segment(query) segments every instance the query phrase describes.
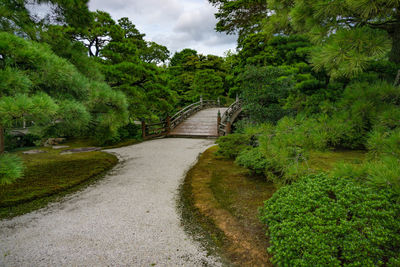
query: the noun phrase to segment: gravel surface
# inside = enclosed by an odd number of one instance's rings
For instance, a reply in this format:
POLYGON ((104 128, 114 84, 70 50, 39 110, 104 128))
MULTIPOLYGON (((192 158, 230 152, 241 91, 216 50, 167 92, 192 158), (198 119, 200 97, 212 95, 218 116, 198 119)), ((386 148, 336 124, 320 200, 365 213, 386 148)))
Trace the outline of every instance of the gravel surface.
POLYGON ((104 179, 92 186, 44 209, 9 220, 0 221, 0 266, 208 266, 221 266, 220 260, 210 256, 183 231, 176 207, 177 190, 186 172, 196 160, 197 156, 213 143, 213 140, 197 139, 159 139, 127 147, 108 150, 119 155, 122 162, 109 174, 104 179))

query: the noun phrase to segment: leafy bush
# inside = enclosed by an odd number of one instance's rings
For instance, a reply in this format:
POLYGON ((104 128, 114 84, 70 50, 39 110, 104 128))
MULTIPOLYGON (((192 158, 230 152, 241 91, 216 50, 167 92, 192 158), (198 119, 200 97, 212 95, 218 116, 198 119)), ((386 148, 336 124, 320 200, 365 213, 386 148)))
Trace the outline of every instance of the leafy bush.
POLYGON ((387 155, 395 156, 400 158, 400 128, 393 131, 388 131, 376 130, 372 132, 368 135, 367 143, 366 147, 368 148, 370 155, 374 158, 378 158, 382 156, 387 155))
POLYGON ((271 245, 269 250, 273 255, 273 263, 279 266, 375 266, 394 265, 400 261, 400 222, 398 218, 400 211, 400 206, 392 200, 392 190, 377 190, 360 185, 352 179, 339 177, 332 178, 323 174, 315 176, 308 176, 293 184, 279 189, 264 205, 260 212, 260 217, 263 223, 267 225, 271 245))
POLYGON ((387 155, 376 159, 364 162, 362 165, 357 166, 346 164, 341 164, 337 165, 333 172, 334 176, 348 177, 356 180, 360 182, 373 188, 391 190, 394 192, 394 196, 400 201, 400 158, 387 155))
POLYGON ((118 133, 121 139, 125 139, 130 138, 138 139, 141 138, 141 125, 139 125, 132 123, 130 123, 126 125, 120 128, 119 127, 118 133))
POLYGON ((91 116, 86 107, 82 103, 72 100, 66 100, 59 103, 58 122, 47 130, 47 135, 51 136, 68 137, 77 137, 82 136, 86 134, 88 129, 91 116))
POLYGON ((243 103, 243 110, 248 116, 251 121, 261 123, 270 122, 275 123, 284 116, 288 114, 288 111, 284 110, 282 106, 281 101, 286 98, 293 85, 292 86, 292 81, 289 77, 285 77, 286 73, 281 69, 274 67, 260 67, 248 66, 245 70, 239 77, 240 80, 243 103))
POLYGON ((15 79, 18 79, 18 84, 23 86, 25 91, 31 88, 44 91, 52 97, 60 98, 69 97, 81 100, 87 98, 89 87, 89 81, 85 76, 78 72, 76 68, 66 60, 55 55, 48 46, 26 40, 8 33, 4 32, 0 34, 0 52, 3 56, 3 62, 8 66, 12 66, 20 71, 18 72, 14 71, 12 72, 18 74, 15 79))
POLYGON ((95 138, 99 144, 113 143, 119 140, 118 129, 128 123, 128 105, 126 97, 123 92, 113 90, 107 85, 103 83, 93 82, 90 95, 90 99, 88 104, 92 117, 91 125, 95 138))
POLYGON ((17 148, 35 146, 35 142, 39 141, 42 137, 32 134, 28 134, 21 136, 14 136, 6 133, 5 138, 5 149, 6 151, 10 151, 17 148))
POLYGON ((398 116, 400 113, 400 90, 396 87, 386 82, 377 82, 373 84, 362 82, 358 82, 348 85, 344 92, 342 99, 337 103, 333 104, 328 112, 331 116, 331 120, 347 126, 347 130, 343 131, 340 137, 337 145, 346 148, 363 148, 367 141, 366 137, 371 130, 376 129, 393 129, 399 125, 398 116))
POLYGON ((14 155, 8 154, 1 154, 0 157, 0 184, 10 184, 23 175, 23 169, 24 171, 22 160, 18 157, 14 155))
POLYGON ((240 152, 246 148, 251 146, 254 140, 253 140, 252 136, 245 134, 241 134, 236 133, 220 137, 216 142, 219 146, 219 151, 218 149, 217 154, 227 158, 235 159, 239 154, 240 152))
POLYGON ((240 152, 235 162, 239 165, 247 168, 257 174, 263 174, 265 170, 266 166, 266 160, 263 154, 260 150, 258 146, 254 148, 249 148, 244 150, 240 152))
POLYGON ((259 138, 260 150, 266 160, 266 169, 265 171, 267 178, 273 181, 277 184, 287 184, 292 182, 306 173, 308 169, 306 162, 308 158, 308 151, 312 149, 321 150, 327 149, 329 142, 332 142, 330 134, 330 129, 320 120, 312 118, 306 118, 299 116, 295 118, 285 117, 279 121, 277 125, 264 132, 259 138))

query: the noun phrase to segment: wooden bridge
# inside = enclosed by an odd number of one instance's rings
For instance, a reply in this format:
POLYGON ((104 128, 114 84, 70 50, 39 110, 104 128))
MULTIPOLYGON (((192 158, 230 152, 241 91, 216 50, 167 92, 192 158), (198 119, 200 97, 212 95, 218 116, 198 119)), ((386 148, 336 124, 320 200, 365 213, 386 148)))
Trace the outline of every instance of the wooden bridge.
POLYGON ((204 137, 206 138, 222 136, 231 133, 231 125, 240 113, 241 111, 241 101, 236 97, 236 101, 228 107, 221 107, 219 101, 205 100, 200 99, 200 101, 192 104, 184 108, 171 117, 168 117, 160 123, 147 124, 142 121, 142 135, 143 139, 146 139, 163 136, 174 137, 204 137))

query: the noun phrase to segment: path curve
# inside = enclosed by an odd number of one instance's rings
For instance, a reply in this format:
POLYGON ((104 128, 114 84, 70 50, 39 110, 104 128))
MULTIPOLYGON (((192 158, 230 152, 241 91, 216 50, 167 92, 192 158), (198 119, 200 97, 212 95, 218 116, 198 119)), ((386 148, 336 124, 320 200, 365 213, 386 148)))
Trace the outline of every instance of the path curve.
POLYGON ((169 138, 150 141, 127 147, 109 150, 119 156, 122 161, 116 168, 101 181, 90 187, 44 209, 9 220, 0 221, 0 266, 7 266, 202 266, 206 265, 219 266, 221 262, 210 256, 184 232, 176 207, 177 190, 186 172, 196 160, 198 155, 213 143, 213 140, 197 139, 173 139, 169 138))

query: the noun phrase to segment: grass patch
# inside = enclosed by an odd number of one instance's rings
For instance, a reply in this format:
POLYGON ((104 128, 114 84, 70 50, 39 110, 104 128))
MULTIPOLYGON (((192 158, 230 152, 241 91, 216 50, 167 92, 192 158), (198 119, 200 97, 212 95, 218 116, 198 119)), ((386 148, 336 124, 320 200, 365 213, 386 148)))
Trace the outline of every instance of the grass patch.
MULTIPOLYGON (((114 155, 102 152, 92 152, 60 155, 61 150, 54 150, 50 148, 41 148, 48 153, 25 155, 20 152, 15 153, 23 159, 25 167, 25 172, 23 177, 15 181, 13 184, 0 186, 0 218, 7 218, 23 214, 46 206, 50 201, 54 201, 60 197, 73 192, 94 181, 101 177, 101 174, 110 169, 117 164, 118 160, 114 155)), ((68 144, 72 147, 81 147, 82 144, 68 144)))
POLYGON ((136 139, 127 139, 129 140, 125 140, 113 145, 105 146, 102 148, 106 149, 110 149, 119 148, 132 145, 137 144, 143 141, 136 139))
POLYGON ((342 162, 352 164, 361 164, 365 160, 366 156, 366 151, 358 150, 338 150, 334 151, 324 151, 326 152, 314 151, 310 152, 310 157, 307 163, 311 169, 317 172, 323 171, 328 172, 334 168, 336 164, 342 162))
POLYGON ((211 218, 202 214, 195 204, 195 199, 193 193, 193 182, 197 175, 197 166, 200 162, 188 172, 184 181, 179 188, 178 210, 180 211, 182 225, 187 233, 196 241, 200 242, 207 251, 209 255, 218 255, 222 252, 220 249, 226 241, 224 233, 216 226, 211 218))
MULTIPOLYGON (((271 197, 275 189, 273 185, 260 178, 254 178, 250 176, 248 170, 238 166, 231 160, 224 159, 215 155, 218 147, 216 146, 209 149, 202 154, 198 162, 189 172, 186 178, 181 195, 183 199, 183 204, 192 204, 192 215, 189 221, 190 227, 197 224, 209 235, 207 239, 212 241, 225 258, 233 264, 248 266, 271 266, 266 249, 268 243, 265 237, 265 228, 258 219, 258 207, 263 206, 263 201, 271 197)), ((187 224, 189 220, 183 221, 187 224)))
MULTIPOLYGON (((98 147, 98 145, 94 140, 86 139, 72 139, 60 145, 65 145, 71 147, 69 148, 89 147, 98 147)), ((133 145, 141 142, 141 140, 135 139, 127 139, 112 145, 108 145, 100 146, 104 149, 110 149, 133 145)))

